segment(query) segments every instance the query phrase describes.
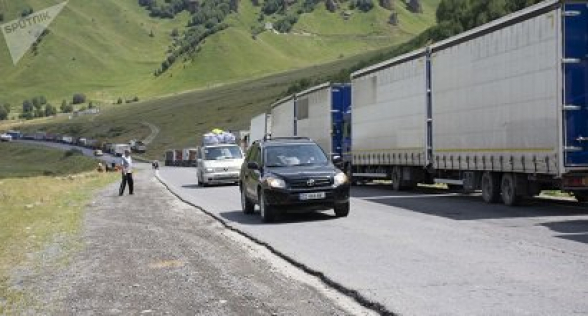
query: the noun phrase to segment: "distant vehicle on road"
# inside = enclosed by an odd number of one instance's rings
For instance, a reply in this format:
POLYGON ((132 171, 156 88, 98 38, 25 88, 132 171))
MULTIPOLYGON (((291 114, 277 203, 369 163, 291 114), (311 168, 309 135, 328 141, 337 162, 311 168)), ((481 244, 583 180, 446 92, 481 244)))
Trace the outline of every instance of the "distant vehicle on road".
POLYGON ((115 144, 114 147, 114 155, 118 157, 121 157, 127 149, 128 150, 130 151, 130 146, 127 144, 115 144))
POLYGON ((9 130, 6 134, 10 135, 12 138, 12 140, 16 140, 22 138, 22 136, 23 136, 21 132, 17 131, 15 131, 9 130))
POLYGON ((136 153, 145 153, 147 149, 147 148, 146 144, 141 141, 137 141, 133 140, 129 142, 130 147, 131 145, 131 150, 136 153))
POLYGON ((252 214, 256 203, 260 206, 261 217, 264 222, 272 222, 280 212, 309 212, 333 209, 337 217, 343 217, 348 216, 350 209, 350 185, 346 174, 332 164, 340 162, 341 157, 334 157, 331 163, 322 149, 313 141, 307 138, 291 137, 257 141, 249 149, 241 170, 239 181, 242 208, 245 214, 252 214))
POLYGON ((99 149, 95 149, 97 150, 94 150, 94 156, 103 156, 103 151, 99 149))
POLYGON ((9 142, 13 140, 11 135, 7 134, 0 134, 0 141, 5 142, 9 142))

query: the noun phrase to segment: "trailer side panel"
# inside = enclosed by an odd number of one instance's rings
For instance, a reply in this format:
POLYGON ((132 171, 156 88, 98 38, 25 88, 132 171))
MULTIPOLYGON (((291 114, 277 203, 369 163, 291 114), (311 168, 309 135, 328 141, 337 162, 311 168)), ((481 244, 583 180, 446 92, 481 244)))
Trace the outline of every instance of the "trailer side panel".
POLYGON ((561 66, 559 56, 561 44, 560 9, 555 9, 501 28, 489 30, 469 40, 444 46, 441 50, 432 47, 433 157, 434 167, 439 170, 486 170, 510 172, 558 174, 561 131, 560 115, 562 103, 560 97, 561 84, 558 80, 561 66))
POLYGON ((422 54, 415 58, 372 72, 364 76, 356 77, 352 80, 352 126, 351 130, 353 142, 352 153, 352 162, 354 166, 371 166, 394 165, 424 166, 426 159, 426 108, 427 103, 426 84, 426 57, 422 54))

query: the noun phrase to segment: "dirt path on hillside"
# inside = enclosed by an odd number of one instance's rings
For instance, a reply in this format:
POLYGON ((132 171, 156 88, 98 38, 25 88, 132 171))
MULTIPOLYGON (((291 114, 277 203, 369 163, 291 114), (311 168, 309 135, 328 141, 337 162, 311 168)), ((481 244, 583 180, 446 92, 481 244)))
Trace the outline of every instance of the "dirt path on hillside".
POLYGON ((142 122, 142 124, 149 127, 151 131, 150 135, 146 137, 143 141, 143 142, 145 145, 149 145, 158 135, 160 133, 160 129, 156 126, 154 124, 147 122, 142 122))
POLYGON ((247 245, 247 241, 238 241, 232 233, 202 212, 179 201, 155 180, 150 169, 136 174, 136 195, 119 197, 117 193, 118 184, 114 184, 98 193, 88 207, 81 239, 82 246, 67 265, 43 267, 40 274, 19 284, 34 296, 39 308, 26 314, 69 315, 345 315, 358 312, 339 303, 335 304, 333 298, 321 290, 285 273, 271 262, 256 253, 255 246, 247 245))

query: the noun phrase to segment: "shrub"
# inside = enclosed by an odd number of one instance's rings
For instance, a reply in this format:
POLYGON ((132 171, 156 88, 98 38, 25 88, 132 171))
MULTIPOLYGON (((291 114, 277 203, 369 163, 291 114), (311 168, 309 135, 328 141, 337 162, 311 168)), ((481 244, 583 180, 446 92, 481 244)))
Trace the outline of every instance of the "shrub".
POLYGON ((33 103, 29 100, 24 100, 22 106, 22 112, 25 113, 31 112, 33 109, 33 103))
POLYGON ((76 148, 72 148, 64 152, 64 156, 65 158, 75 156, 83 156, 83 154, 82 150, 76 148))
POLYGON ((73 101, 72 99, 74 105, 77 104, 85 103, 86 101, 86 96, 84 94, 80 93, 75 93, 73 96, 73 101))
POLYGON ((6 120, 8 117, 8 113, 4 107, 0 107, 0 120, 6 120))

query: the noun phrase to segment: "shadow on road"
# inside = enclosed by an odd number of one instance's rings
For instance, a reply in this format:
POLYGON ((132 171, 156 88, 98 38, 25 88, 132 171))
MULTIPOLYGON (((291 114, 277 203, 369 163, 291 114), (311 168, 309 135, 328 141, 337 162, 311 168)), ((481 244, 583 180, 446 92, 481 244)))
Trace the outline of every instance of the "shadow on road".
POLYGON ((199 186, 197 183, 192 183, 194 184, 185 184, 181 186, 182 188, 193 189, 214 189, 215 187, 219 188, 220 187, 227 187, 236 186, 236 185, 232 183, 224 184, 216 184, 212 186, 204 187, 199 186))
POLYGON ((515 207, 509 207, 502 204, 487 204, 483 202, 479 194, 461 194, 451 190, 421 187, 409 192, 395 192, 390 186, 382 185, 368 185, 364 186, 353 187, 352 192, 353 197, 376 203, 392 206, 430 215, 443 217, 455 220, 471 220, 496 219, 561 216, 575 216, 588 214, 588 206, 570 201, 560 201, 541 199, 533 199, 525 200, 521 206, 515 207))
POLYGON ((296 213, 280 214, 274 223, 263 223, 259 213, 257 210, 254 214, 245 214, 240 210, 237 211, 223 212, 219 214, 223 219, 234 222, 247 225, 274 225, 298 223, 332 220, 336 219, 335 216, 319 212, 311 213, 304 213, 298 214, 296 213))
POLYGON ((566 234, 564 235, 558 235, 555 237, 584 243, 588 243, 588 220, 571 220, 569 221, 563 221, 543 223, 539 225, 547 227, 552 230, 556 232, 566 234))

